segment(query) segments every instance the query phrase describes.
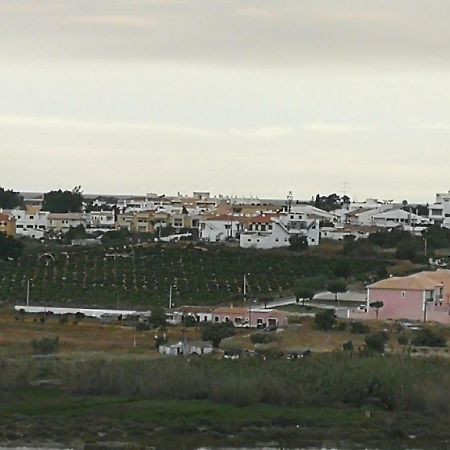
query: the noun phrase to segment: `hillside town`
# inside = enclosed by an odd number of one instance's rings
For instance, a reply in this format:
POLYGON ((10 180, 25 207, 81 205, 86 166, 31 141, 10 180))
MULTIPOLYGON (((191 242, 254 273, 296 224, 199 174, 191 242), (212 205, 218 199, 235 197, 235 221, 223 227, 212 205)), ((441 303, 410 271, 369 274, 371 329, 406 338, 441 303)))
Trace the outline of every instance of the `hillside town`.
MULTIPOLYGON (((102 246, 102 239, 112 233, 122 232, 136 237, 138 244, 141 240, 165 243, 195 242, 205 245, 220 245, 247 250, 289 249, 300 252, 330 242, 347 245, 377 239, 382 233, 410 235, 423 246, 421 251, 426 265, 418 266, 416 273, 387 274, 387 278, 371 276, 364 285, 357 284, 356 292, 350 292, 351 284, 347 282, 340 288, 332 288, 333 280, 321 284, 312 293, 302 285, 299 295, 293 291, 281 292, 281 300, 285 302, 316 301, 322 292, 332 291, 343 300, 355 298, 354 304, 336 305, 338 317, 356 320, 397 320, 402 319, 450 323, 450 271, 446 270, 445 258, 435 258, 435 252, 428 252, 428 230, 450 229, 450 192, 437 194, 433 204, 410 204, 406 201, 399 203, 369 199, 362 201, 353 201, 346 195, 341 197, 335 194, 313 197, 310 202, 295 200, 291 192, 283 199, 240 198, 233 196, 213 196, 208 192, 195 192, 190 196, 182 195, 170 196, 151 194, 144 196, 98 196, 82 194, 79 187, 72 191, 52 191, 46 194, 32 193, 16 193, 16 207, 0 209, 0 231, 7 236, 43 243, 61 240, 76 249, 102 246), (75 202, 75 206, 65 206, 65 212, 55 212, 61 205, 56 204, 65 196, 75 202), (378 302, 383 304, 382 308, 372 306, 378 302)), ((205 315, 195 314, 196 320, 219 323, 231 321, 237 327, 283 326, 289 318, 276 310, 273 317, 269 317, 268 303, 263 290, 252 293, 256 304, 253 312, 246 306, 215 315, 230 303, 219 297, 210 301, 219 308, 215 310, 209 305, 185 306, 189 300, 179 287, 170 285, 170 295, 167 314, 168 323, 181 324, 187 309, 173 309, 172 291, 178 290, 178 308, 204 308, 205 315)), ((243 290, 232 298, 246 301, 247 282, 244 274, 243 290)), ((116 317, 124 312, 109 311, 116 317)), ((89 304, 81 304, 84 313, 89 304)), ((31 312, 28 305, 19 307, 31 312)), ((194 305, 202 301, 194 297, 194 305)), ((405 254, 404 259, 415 258, 405 254)), ((338 266, 336 273, 343 272, 338 266)), ((229 286, 230 280, 223 280, 229 286)), ((11 195, 12 191, 2 191, 11 195)), ((344 283, 339 278, 337 284, 344 283)))
POLYGON ((300 237, 306 240, 309 246, 318 246, 321 239, 342 240, 350 235, 356 239, 363 239, 380 229, 402 229, 418 235, 428 227, 437 224, 445 228, 450 228, 450 192, 437 194, 434 204, 410 204, 406 201, 399 203, 389 200, 368 199, 364 201, 353 201, 347 196, 340 197, 335 194, 325 197, 318 196, 310 201, 294 200, 291 193, 284 199, 239 198, 234 196, 213 196, 208 192, 195 192, 191 195, 180 195, 172 196, 149 194, 145 196, 100 196, 84 195, 84 200, 78 211, 62 212, 51 212, 44 208, 44 194, 23 193, 23 205, 10 209, 0 209, 0 230, 11 236, 21 236, 36 239, 62 236, 72 228, 82 227, 88 235, 97 236, 110 230, 126 230, 135 234, 155 233, 163 240, 178 240, 185 234, 207 242, 237 241, 242 248, 266 249, 289 246, 291 237, 300 237))

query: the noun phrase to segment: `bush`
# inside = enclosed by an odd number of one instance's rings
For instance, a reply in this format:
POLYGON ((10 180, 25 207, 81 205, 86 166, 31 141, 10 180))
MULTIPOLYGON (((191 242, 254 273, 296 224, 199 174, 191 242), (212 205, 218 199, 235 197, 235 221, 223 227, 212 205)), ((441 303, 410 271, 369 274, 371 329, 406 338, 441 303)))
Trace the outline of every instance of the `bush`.
POLYGON ((347 323, 343 321, 339 321, 341 322, 337 322, 339 323, 337 324, 335 329, 338 331, 346 331, 347 329, 347 323))
POLYGON ((384 353, 384 349, 385 345, 388 340, 388 336, 386 332, 382 331, 378 331, 368 335, 365 337, 366 348, 369 352, 384 353))
POLYGON ((197 326, 197 320, 192 316, 184 316, 183 319, 183 325, 186 327, 193 327, 197 326))
POLYGON ((335 313, 333 309, 325 309, 325 310, 318 312, 315 317, 315 323, 318 329, 320 329, 326 331, 331 330, 336 323, 336 318, 335 313))
POLYGON ((412 345, 416 346, 437 347, 444 347, 447 345, 447 341, 446 337, 440 330, 429 328, 425 328, 417 332, 416 331, 412 340, 412 345))
POLYGON ((343 350, 346 351, 353 351, 354 347, 352 341, 350 340, 346 342, 342 345, 343 350))
POLYGON ((369 332, 370 328, 365 324, 359 321, 355 321, 351 323, 351 333, 354 334, 365 334, 369 332))
POLYGON ((39 354, 49 354, 56 353, 59 349, 59 337, 53 338, 45 337, 38 340, 33 340, 32 345, 34 353, 39 354))

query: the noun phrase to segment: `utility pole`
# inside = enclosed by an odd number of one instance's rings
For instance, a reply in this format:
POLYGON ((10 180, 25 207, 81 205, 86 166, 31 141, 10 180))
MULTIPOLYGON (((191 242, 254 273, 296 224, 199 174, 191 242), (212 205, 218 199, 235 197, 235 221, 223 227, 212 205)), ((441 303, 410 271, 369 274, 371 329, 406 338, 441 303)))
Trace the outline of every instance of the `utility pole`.
POLYGON ((247 299, 247 274, 244 274, 243 279, 243 292, 244 300, 246 303, 247 299))
POLYGON ((427 239, 425 236, 424 241, 424 256, 427 256, 428 250, 428 246, 427 239))
POLYGON ((27 281, 27 285, 26 298, 26 306, 29 306, 30 296, 30 280, 28 277, 27 281))
POLYGON ((172 309, 172 299, 173 287, 171 282, 169 289, 169 310, 172 309))

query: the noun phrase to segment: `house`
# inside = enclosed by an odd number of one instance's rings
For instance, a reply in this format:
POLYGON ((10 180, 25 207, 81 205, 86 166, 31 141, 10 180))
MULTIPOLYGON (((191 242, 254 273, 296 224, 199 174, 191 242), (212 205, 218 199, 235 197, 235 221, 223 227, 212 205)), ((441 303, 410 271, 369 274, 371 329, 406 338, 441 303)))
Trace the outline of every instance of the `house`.
POLYGON ((243 217, 231 215, 219 215, 217 216, 211 216, 200 221, 200 226, 199 235, 200 239, 209 242, 218 242, 225 241, 232 238, 238 238, 241 232, 244 231, 244 225, 245 221, 243 217))
POLYGON ((8 236, 14 237, 16 234, 16 222, 15 218, 8 214, 4 213, 0 213, 0 233, 4 233, 7 237, 8 236))
POLYGON ((86 220, 85 216, 81 213, 48 213, 48 231, 57 234, 64 233, 68 232, 71 228, 77 227, 81 225, 86 228, 86 220))
POLYGON ((211 354, 213 351, 213 347, 211 343, 203 341, 181 341, 171 344, 164 344, 159 347, 159 353, 168 356, 194 356, 192 355, 201 356, 211 354))
POLYGON ((92 211, 86 214, 86 225, 88 228, 101 229, 110 229, 114 228, 115 224, 115 216, 114 211, 110 210, 105 211, 101 210, 99 211, 92 211))
POLYGON ((356 240, 368 238, 371 233, 376 233, 379 229, 376 227, 371 227, 348 225, 341 227, 322 227, 320 230, 320 239, 327 239, 339 241, 344 241, 346 237, 352 237, 356 240))
POLYGON ((16 219, 16 234, 22 236, 38 239, 43 238, 48 228, 48 219, 50 212, 42 211, 39 206, 26 206, 25 209, 14 209, 10 211, 11 215, 16 219))
POLYGON ((265 215, 250 219, 246 227, 246 231, 240 234, 240 247, 245 248, 270 249, 273 248, 286 247, 290 245, 290 238, 293 236, 301 236, 306 238, 308 245, 313 246, 318 245, 320 240, 319 219, 307 219, 300 213, 294 213, 293 212, 274 215, 265 215))
POLYGON ((262 328, 267 327, 271 328, 286 327, 288 323, 287 315, 283 312, 271 309, 228 307, 221 307, 213 309, 212 313, 212 323, 220 323, 231 322, 236 327, 241 327, 262 328))
POLYGON ((443 227, 450 228, 450 189, 448 193, 436 193, 436 202, 429 207, 429 219, 434 223, 439 224, 443 227))
POLYGON ((401 319, 433 321, 450 324, 450 270, 439 270, 435 271, 425 271, 405 277, 391 277, 372 284, 367 287, 367 304, 364 312, 350 312, 350 318, 376 318, 376 312, 369 304, 376 302, 383 302, 383 306, 378 313, 379 319, 401 319))
POLYGON ((182 306, 178 308, 177 307, 176 312, 180 313, 183 319, 187 317, 191 317, 195 319, 195 321, 199 323, 210 322, 212 321, 212 312, 213 308, 204 306, 182 306))
POLYGON ((409 212, 400 208, 398 209, 394 209, 375 214, 372 217, 372 225, 385 228, 389 228, 402 226, 419 227, 424 227, 429 226, 431 222, 429 218, 420 216, 409 211, 409 212))

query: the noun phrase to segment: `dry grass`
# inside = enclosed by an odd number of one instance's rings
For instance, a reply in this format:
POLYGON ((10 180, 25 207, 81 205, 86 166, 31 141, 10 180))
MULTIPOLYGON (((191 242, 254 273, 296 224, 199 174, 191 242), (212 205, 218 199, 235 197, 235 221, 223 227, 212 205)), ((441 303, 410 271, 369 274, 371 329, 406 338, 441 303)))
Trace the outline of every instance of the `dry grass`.
MULTIPOLYGON (((101 324, 98 320, 90 319, 84 319, 76 324, 72 318, 67 324, 60 324, 57 317, 51 317, 43 324, 32 320, 39 316, 28 315, 17 322, 14 313, 8 311, 0 313, 0 354, 7 355, 26 355, 32 353, 31 340, 52 336, 58 336, 60 341, 59 356, 66 357, 73 355, 98 352, 115 354, 116 355, 133 353, 137 354, 156 355, 156 351, 154 347, 155 330, 147 331, 136 331, 134 327, 123 326, 119 324, 101 324)), ((200 339, 200 332, 195 329, 167 328, 166 335, 171 342, 181 338, 185 335, 187 339, 200 339)))

